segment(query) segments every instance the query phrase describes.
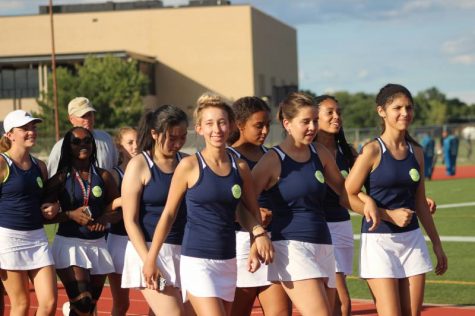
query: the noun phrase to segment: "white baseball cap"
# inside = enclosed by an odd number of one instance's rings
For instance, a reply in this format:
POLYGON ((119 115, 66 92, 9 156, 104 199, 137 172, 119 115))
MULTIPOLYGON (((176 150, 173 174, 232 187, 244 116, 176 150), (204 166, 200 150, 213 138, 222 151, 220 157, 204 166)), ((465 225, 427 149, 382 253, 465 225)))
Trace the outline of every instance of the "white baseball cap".
POLYGON ((3 122, 3 125, 5 133, 9 132, 14 128, 23 126, 33 121, 40 122, 44 121, 43 120, 39 118, 32 117, 30 113, 23 110, 16 110, 9 113, 8 113, 3 122))

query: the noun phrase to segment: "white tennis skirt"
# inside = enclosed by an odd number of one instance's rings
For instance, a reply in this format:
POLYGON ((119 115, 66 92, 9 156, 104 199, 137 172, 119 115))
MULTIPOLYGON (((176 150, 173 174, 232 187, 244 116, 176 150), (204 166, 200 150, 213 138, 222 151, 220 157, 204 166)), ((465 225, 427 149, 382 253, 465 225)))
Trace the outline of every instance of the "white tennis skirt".
POLYGON ((352 274, 353 269, 354 247, 354 243, 352 225, 350 220, 346 221, 336 222, 327 222, 331 234, 332 242, 334 249, 334 253, 336 264, 336 272, 344 273, 346 275, 352 274))
POLYGON ((107 248, 111 256, 113 262, 115 273, 122 274, 123 269, 124 265, 125 252, 128 240, 128 236, 117 235, 115 234, 109 233, 107 237, 107 248))
MULTIPOLYGON (((167 285, 179 288, 181 286, 180 281, 179 269, 180 261, 181 246, 179 245, 168 244, 164 243, 161 248, 158 256, 156 262, 162 276, 162 277, 166 279, 167 285)), ((125 252, 124 267, 122 274, 122 279, 121 288, 136 288, 141 289, 146 288, 146 282, 143 273, 143 262, 131 241, 128 241, 125 252)), ((147 246, 150 247, 151 242, 147 242, 147 246)))
POLYGON ((37 269, 55 264, 53 258, 44 229, 42 228, 36 230, 24 231, 16 230, 0 227, 0 269, 5 270, 24 270, 22 271, 37 269))
POLYGON ((426 273, 432 270, 432 266, 426 243, 420 229, 407 232, 394 234, 387 234, 365 233, 361 234, 360 278, 403 278, 426 273))
POLYGON ((182 283, 182 293, 184 303, 187 299, 186 295, 187 291, 194 296, 201 297, 216 297, 224 300, 230 302, 234 300, 237 276, 237 270, 236 259, 220 260, 198 258, 181 255, 180 264, 180 271, 182 283))
POLYGON ((294 281, 317 278, 327 278, 327 286, 331 288, 335 288, 335 259, 332 245, 311 243, 291 240, 272 241, 275 252, 274 261, 269 265, 268 272, 268 280, 275 282, 284 281, 294 281))
POLYGON ((90 270, 90 274, 95 275, 101 275, 115 272, 111 257, 107 249, 106 241, 104 237, 98 239, 90 240, 77 238, 67 237, 56 235, 52 247, 53 257, 55 261, 56 269, 64 269, 72 266, 76 266, 90 270))
POLYGON ((241 288, 252 287, 258 287, 265 286, 273 284, 267 280, 268 269, 268 265, 261 264, 260 268, 256 272, 252 273, 248 271, 247 266, 248 259, 250 250, 250 236, 248 232, 236 231, 236 250, 237 272, 237 287, 241 288))

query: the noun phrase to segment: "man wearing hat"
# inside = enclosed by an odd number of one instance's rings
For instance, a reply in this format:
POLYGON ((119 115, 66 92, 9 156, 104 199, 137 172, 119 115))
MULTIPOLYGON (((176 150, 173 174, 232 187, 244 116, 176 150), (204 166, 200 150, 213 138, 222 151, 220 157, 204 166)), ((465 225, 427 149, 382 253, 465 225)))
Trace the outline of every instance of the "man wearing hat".
MULTIPOLYGON (((112 137, 105 131, 93 129, 95 120, 94 112, 96 112, 88 98, 82 97, 76 97, 69 102, 68 109, 69 119, 73 127, 80 126, 85 128, 91 131, 95 139, 97 150, 97 162, 99 167, 105 169, 109 170, 118 164, 118 154, 112 137)), ((52 148, 47 164, 49 177, 52 177, 56 172, 60 157, 63 139, 61 139, 52 148)))

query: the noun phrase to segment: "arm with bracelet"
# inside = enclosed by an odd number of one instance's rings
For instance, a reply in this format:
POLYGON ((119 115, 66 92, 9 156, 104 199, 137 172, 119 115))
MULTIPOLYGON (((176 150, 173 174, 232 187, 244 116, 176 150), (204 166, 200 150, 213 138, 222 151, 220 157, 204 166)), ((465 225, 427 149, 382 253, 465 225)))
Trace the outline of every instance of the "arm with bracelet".
MULTIPOLYGON (((239 223, 247 230, 251 233, 251 240, 254 240, 254 245, 252 246, 257 248, 257 253, 259 258, 263 263, 268 264, 273 261, 274 251, 272 244, 266 233, 266 232, 261 223, 260 211, 257 200, 257 195, 253 183, 253 179, 247 163, 242 160, 239 160, 239 169, 243 182, 243 194, 241 198, 241 203, 238 207, 236 217, 239 223), (262 238, 256 238, 257 235, 262 238)), ((250 257, 250 261, 253 254, 251 250, 250 257)))

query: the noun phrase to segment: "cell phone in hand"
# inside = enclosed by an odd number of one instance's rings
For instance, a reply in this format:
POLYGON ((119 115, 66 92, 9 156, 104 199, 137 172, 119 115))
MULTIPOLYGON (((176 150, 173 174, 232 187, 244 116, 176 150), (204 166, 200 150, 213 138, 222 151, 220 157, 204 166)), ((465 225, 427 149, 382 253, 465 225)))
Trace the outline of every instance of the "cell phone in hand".
POLYGON ((166 279, 161 276, 159 278, 159 289, 157 290, 162 291, 164 291, 165 287, 167 283, 166 279))
POLYGON ((84 213, 92 219, 92 213, 89 207, 90 206, 85 206, 83 210, 84 213))

